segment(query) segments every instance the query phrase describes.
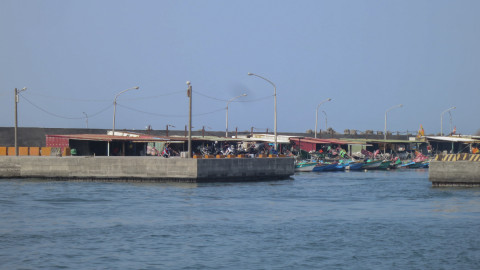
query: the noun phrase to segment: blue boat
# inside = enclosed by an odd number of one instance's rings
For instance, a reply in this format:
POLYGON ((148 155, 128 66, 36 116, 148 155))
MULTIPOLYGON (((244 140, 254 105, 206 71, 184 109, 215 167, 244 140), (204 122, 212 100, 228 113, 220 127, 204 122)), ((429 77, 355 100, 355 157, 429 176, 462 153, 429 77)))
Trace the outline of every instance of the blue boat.
POLYGON ((338 163, 335 168, 334 171, 343 171, 347 168, 345 167, 349 164, 343 163, 338 163))
POLYGON ((362 168, 364 164, 363 162, 352 162, 347 165, 346 169, 351 170, 362 170, 362 168))
POLYGON ((331 171, 332 171, 336 170, 337 164, 338 163, 329 164, 323 163, 319 163, 321 164, 316 165, 313 169, 314 172, 331 171))

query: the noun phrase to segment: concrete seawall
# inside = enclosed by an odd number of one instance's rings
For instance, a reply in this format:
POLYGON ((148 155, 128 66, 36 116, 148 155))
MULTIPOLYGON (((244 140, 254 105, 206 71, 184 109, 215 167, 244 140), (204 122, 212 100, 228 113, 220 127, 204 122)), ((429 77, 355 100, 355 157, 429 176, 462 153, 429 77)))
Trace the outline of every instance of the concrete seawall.
POLYGON ((459 161, 431 161, 429 171, 429 181, 431 181, 433 186, 480 186, 480 162, 471 161, 467 160, 463 160, 459 161))
POLYGON ((290 158, 242 158, 220 159, 195 159, 144 157, 38 157, 26 156, 0 157, 0 178, 34 178, 68 180, 97 180, 126 181, 159 181, 166 182, 170 181, 183 182, 215 182, 250 181, 287 179, 294 174, 294 160, 290 158))

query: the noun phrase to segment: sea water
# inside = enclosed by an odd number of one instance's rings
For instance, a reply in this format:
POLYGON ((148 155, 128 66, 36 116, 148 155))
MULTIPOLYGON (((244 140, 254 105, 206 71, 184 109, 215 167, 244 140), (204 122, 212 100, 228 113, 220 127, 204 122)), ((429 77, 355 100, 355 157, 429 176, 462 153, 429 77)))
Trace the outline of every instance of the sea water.
POLYGON ((428 169, 391 171, 298 173, 288 180, 268 182, 186 184, 110 182, 80 182, 8 179, 0 180, 0 269, 480 269, 480 188, 433 188, 428 180, 428 169))

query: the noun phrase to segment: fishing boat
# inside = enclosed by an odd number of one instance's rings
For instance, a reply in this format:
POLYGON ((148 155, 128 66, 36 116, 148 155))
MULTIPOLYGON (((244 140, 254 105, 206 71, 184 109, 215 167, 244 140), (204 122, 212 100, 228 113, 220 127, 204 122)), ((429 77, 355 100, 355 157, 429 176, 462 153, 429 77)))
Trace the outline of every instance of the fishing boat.
POLYGON ((380 170, 384 170, 389 169, 391 162, 390 160, 385 160, 381 162, 381 163, 376 169, 380 170))
POLYGON ((378 160, 370 161, 370 160, 368 161, 363 164, 362 169, 364 169, 371 170, 376 169, 381 166, 383 161, 382 160, 378 160))
POLYGON ((412 160, 400 166, 403 167, 415 169, 420 168, 428 168, 429 166, 429 158, 426 156, 417 151, 415 154, 417 156, 412 160))
POLYGON ((361 170, 364 164, 364 162, 351 162, 344 168, 347 170, 361 170))
POLYGON ((423 161, 412 161, 401 165, 401 167, 414 169, 421 168, 428 168, 429 164, 429 162, 423 161))
POLYGON ((303 161, 304 162, 300 162, 296 164, 295 165, 295 171, 298 172, 309 172, 313 171, 314 167, 318 164, 317 162, 303 161))
POLYGON ((318 163, 313 169, 314 172, 330 171, 334 171, 336 169, 337 165, 337 163, 331 163, 333 164, 325 163, 318 163))
POLYGON ((393 160, 390 164, 389 168, 391 169, 395 169, 399 168, 402 164, 402 162, 397 156, 397 158, 393 160))
POLYGON ((335 168, 334 171, 344 171, 346 168, 347 164, 345 163, 338 163, 335 168))

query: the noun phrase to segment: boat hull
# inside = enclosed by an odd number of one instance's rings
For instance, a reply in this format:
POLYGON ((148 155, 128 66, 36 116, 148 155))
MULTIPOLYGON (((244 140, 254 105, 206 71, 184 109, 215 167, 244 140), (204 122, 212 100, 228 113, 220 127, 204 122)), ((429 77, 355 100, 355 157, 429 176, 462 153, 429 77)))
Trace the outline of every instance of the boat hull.
POLYGON ((332 171, 336 170, 337 164, 317 164, 313 169, 314 172, 331 171, 332 171))
POLYGON ((313 171, 313 168, 319 163, 313 162, 303 162, 295 165, 295 171, 298 172, 309 172, 313 171))
POLYGON ((362 170, 362 168, 364 164, 363 162, 360 162, 356 163, 351 163, 345 168, 348 170, 362 170))
POLYGON ((373 161, 364 163, 364 166, 363 164, 362 169, 373 170, 373 169, 377 169, 382 163, 382 161, 380 160, 378 161, 373 161))

